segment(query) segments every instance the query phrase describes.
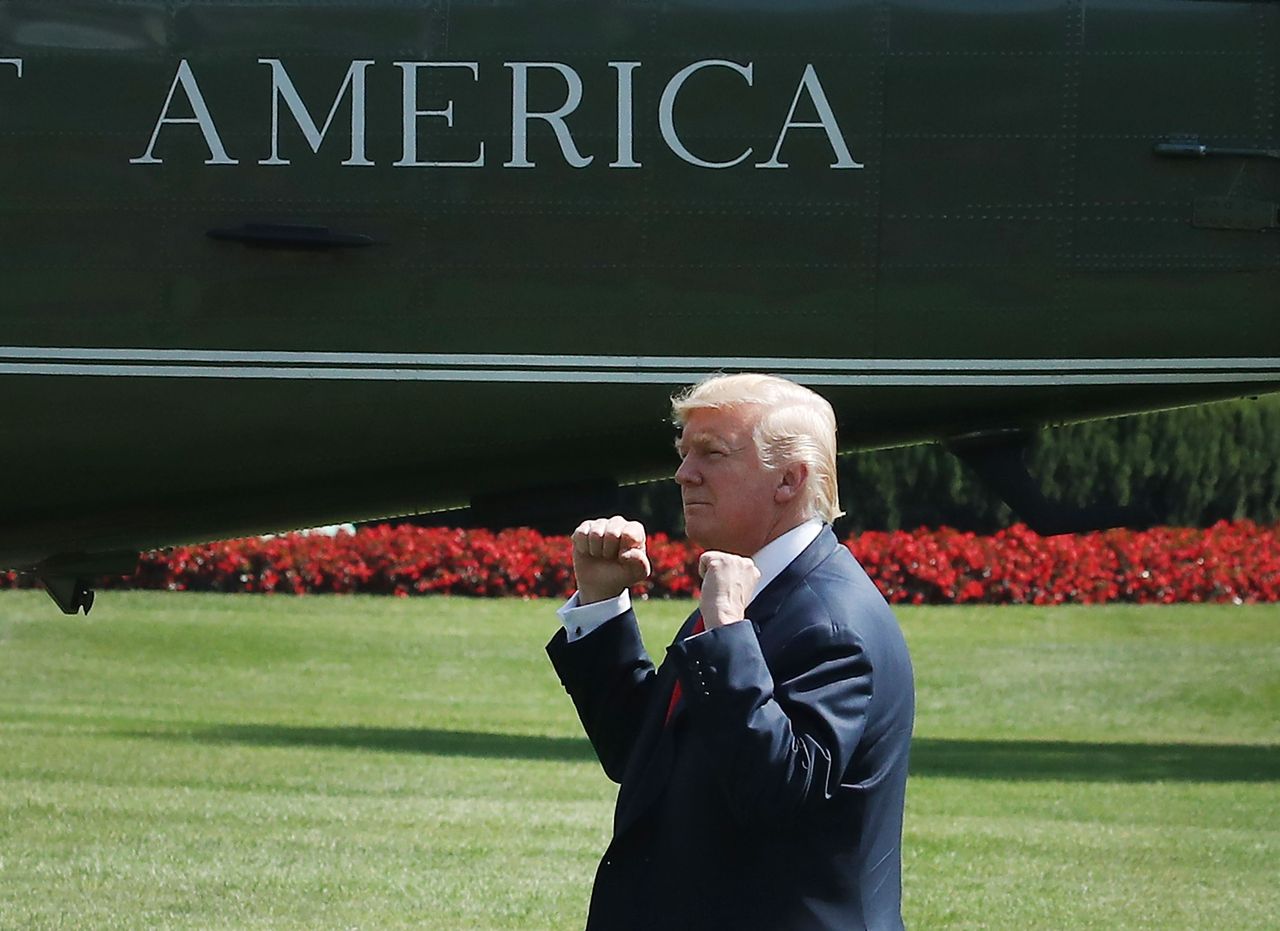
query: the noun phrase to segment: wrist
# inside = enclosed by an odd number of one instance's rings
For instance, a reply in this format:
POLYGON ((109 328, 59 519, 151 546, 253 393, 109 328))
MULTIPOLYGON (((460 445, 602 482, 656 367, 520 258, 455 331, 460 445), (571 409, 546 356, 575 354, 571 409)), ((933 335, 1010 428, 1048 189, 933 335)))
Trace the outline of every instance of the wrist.
POLYGON ((618 598, 626 589, 617 589, 581 587, 577 591, 579 607, 595 603, 607 601, 618 598))
POLYGON ((705 629, 713 629, 726 626, 740 622, 745 619, 742 615, 714 615, 709 617, 704 613, 703 617, 705 629))

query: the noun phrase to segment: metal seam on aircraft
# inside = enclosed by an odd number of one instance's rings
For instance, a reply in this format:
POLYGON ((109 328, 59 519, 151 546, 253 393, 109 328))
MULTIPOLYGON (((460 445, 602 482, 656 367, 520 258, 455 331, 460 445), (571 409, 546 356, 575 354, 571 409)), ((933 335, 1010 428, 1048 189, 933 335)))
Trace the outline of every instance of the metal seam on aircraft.
POLYGON ((57 365, 71 361, 89 363, 130 363, 150 367, 150 363, 235 364, 241 367, 265 365, 340 367, 358 372, 364 366, 427 366, 448 369, 466 368, 578 369, 619 370, 617 374, 635 374, 644 370, 718 370, 729 368, 859 375, 869 372, 921 373, 926 372, 1034 372, 1072 373, 1168 370, 1171 374, 1210 370, 1236 373, 1253 370, 1280 370, 1280 357, 1234 357, 1145 359, 1102 358, 984 359, 885 359, 574 355, 548 354, 403 353, 84 348, 68 347, 0 347, 0 359, 27 360, 57 365))
MULTIPOLYGON (((203 378, 255 379, 478 382, 666 384, 680 385, 713 373, 714 368, 661 371, 543 370, 523 369, 435 369, 253 366, 247 367, 20 362, 0 364, 0 375, 53 376, 203 378)), ((1144 372, 1033 374, 876 374, 805 372, 792 375, 798 381, 813 385, 848 386, 1051 386, 1128 384, 1280 382, 1280 371, 1233 371, 1229 372, 1144 372)))

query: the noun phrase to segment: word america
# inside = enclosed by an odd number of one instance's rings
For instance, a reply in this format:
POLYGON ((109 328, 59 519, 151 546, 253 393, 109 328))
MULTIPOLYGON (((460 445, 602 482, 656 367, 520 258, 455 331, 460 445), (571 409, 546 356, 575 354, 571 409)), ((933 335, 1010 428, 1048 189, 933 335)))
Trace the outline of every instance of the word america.
MULTIPOLYGON (((563 62, 503 62, 511 74, 511 156, 501 164, 504 169, 536 168, 528 152, 529 125, 538 120, 551 127, 564 161, 573 168, 586 168, 596 156, 581 153, 568 121, 583 99, 583 82, 576 69, 563 62), (529 109, 529 74, 538 71, 557 74, 565 86, 564 100, 553 109, 529 109)), ((295 122, 313 153, 317 153, 345 97, 351 100, 351 151, 343 166, 371 167, 376 164, 365 155, 366 73, 374 60, 352 60, 322 126, 317 124, 279 58, 259 58, 256 62, 270 69, 272 91, 270 155, 257 164, 275 166, 291 164, 280 152, 281 103, 295 122)), ((467 72, 472 82, 480 81, 480 64, 476 61, 393 61, 402 72, 403 149, 394 167, 473 168, 486 166, 486 144, 482 140, 467 160, 426 160, 419 157, 418 140, 425 121, 431 120, 442 133, 454 126, 454 100, 441 109, 418 109, 419 74, 436 68, 467 72)), ((197 127, 210 153, 205 165, 235 165, 241 162, 227 151, 189 61, 181 59, 144 151, 129 162, 138 165, 164 164, 155 147, 163 134, 182 124, 197 127), (174 110, 191 116, 171 115, 174 110)), ((791 166, 779 156, 789 133, 797 129, 823 130, 832 152, 831 169, 863 169, 852 156, 813 64, 806 64, 767 160, 752 163, 756 169, 786 169, 791 166), (805 97, 817 120, 797 120, 796 111, 805 97)), ((657 115, 662 140, 674 155, 691 165, 705 169, 729 169, 748 161, 755 152, 750 146, 730 160, 714 161, 697 155, 683 142, 674 117, 677 99, 688 81, 707 69, 726 69, 737 74, 748 88, 754 85, 754 64, 707 58, 693 62, 671 76, 660 95, 657 115)), ((633 79, 641 61, 610 61, 608 67, 615 70, 617 88, 616 157, 607 164, 610 169, 641 169, 634 150, 633 79)), ((23 75, 23 59, 0 57, 0 64, 15 68, 20 79, 23 75)))

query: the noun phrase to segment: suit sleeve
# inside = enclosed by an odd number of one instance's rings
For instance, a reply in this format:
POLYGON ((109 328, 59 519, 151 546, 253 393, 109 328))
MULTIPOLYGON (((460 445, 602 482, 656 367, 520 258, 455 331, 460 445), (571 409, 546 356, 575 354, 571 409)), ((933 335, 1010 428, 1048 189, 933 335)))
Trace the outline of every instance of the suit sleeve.
POLYGON ((736 623, 672 645, 668 654, 676 666, 686 696, 688 723, 710 754, 730 806, 743 821, 787 824, 835 794, 862 737, 872 693, 872 664, 855 633, 846 626, 835 625, 817 599, 811 597, 806 611, 790 622, 795 630, 769 668, 750 622, 736 623))
POLYGON ((620 783, 638 735, 656 678, 654 666, 643 645, 634 613, 629 610, 571 643, 562 628, 545 647, 558 676, 573 701, 585 731, 607 776, 620 783))

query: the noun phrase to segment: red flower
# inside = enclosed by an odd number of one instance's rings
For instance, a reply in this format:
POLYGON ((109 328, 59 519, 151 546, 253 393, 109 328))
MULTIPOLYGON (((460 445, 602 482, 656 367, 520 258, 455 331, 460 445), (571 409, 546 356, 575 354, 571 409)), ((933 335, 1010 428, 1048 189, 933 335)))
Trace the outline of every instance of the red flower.
MULTIPOLYGON (((1207 529, 1157 528, 1142 532, 1122 530, 1043 538, 1020 524, 984 537, 949 529, 861 533, 845 542, 889 602, 911 604, 965 602, 1046 604, 1127 602, 1280 602, 1280 528, 1224 521, 1207 529)), ((381 525, 335 535, 299 533, 174 548, 143 554, 133 575, 99 580, 98 586, 214 591, 311 592, 369 592, 405 596, 424 593, 564 598, 574 587, 569 537, 545 536, 524 528, 494 532, 381 525)), ((633 589, 635 597, 697 597, 697 547, 656 533, 647 541, 653 574, 633 589)), ((31 576, 0 571, 0 588, 31 587, 31 576)))

